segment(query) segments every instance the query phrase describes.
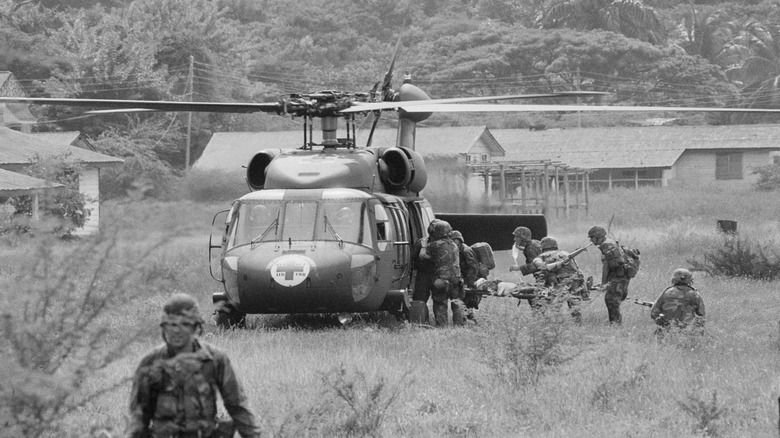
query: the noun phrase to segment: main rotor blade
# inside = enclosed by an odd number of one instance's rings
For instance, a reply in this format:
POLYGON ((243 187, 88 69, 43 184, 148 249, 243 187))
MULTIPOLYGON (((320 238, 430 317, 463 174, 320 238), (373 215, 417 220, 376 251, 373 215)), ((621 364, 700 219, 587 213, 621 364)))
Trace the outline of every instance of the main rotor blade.
POLYGON ((415 105, 407 105, 403 101, 399 109, 411 113, 450 112, 570 112, 656 112, 663 111, 686 112, 733 112, 756 113, 780 113, 780 109, 738 108, 712 107, 684 107, 642 106, 600 106, 578 105, 514 105, 498 104, 494 105, 486 104, 430 104, 426 102, 415 105))
POLYGON ((378 103, 358 102, 354 102, 352 107, 339 111, 342 113, 350 113, 389 109, 395 109, 404 108, 408 106, 439 104, 448 104, 500 100, 524 99, 541 98, 570 97, 596 96, 609 95, 611 93, 601 92, 577 91, 572 91, 568 92, 531 94, 471 97, 435 99, 428 100, 385 102, 378 103))
POLYGON ((264 112, 284 114, 285 107, 281 102, 265 103, 184 102, 164 101, 130 100, 102 99, 49 98, 0 97, 0 102, 19 103, 79 106, 109 108, 115 110, 140 110, 186 112, 244 113, 264 112))

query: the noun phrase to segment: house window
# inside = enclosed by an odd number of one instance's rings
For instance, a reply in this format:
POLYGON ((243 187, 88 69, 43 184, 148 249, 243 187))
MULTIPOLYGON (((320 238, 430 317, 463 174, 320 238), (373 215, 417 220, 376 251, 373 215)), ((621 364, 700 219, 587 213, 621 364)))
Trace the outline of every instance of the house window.
POLYGON ((716 163, 715 180, 724 180, 743 179, 742 152, 718 152, 716 155, 716 163))
POLYGON ((487 162, 488 160, 488 155, 486 154, 482 154, 481 157, 481 161, 483 162, 487 162))

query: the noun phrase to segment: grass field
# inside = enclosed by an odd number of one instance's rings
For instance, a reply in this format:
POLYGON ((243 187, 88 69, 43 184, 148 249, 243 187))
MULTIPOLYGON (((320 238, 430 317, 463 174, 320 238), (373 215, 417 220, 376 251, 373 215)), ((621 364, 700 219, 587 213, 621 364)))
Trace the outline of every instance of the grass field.
MULTIPOLYGON (((718 219, 738 220, 740 235, 770 244, 780 235, 779 194, 711 189, 688 192, 648 189, 595 194, 589 218, 578 221, 551 220, 549 229, 562 248, 570 250, 587 243, 585 236, 590 225, 613 223, 610 232, 622 242, 642 249, 642 269, 630 286, 628 299, 622 306, 624 325, 610 327, 601 293, 584 306, 582 325, 574 325, 566 315, 554 312, 535 318, 528 305, 509 298, 487 297, 481 303, 476 327, 431 329, 409 326, 385 316, 371 315, 343 329, 324 317, 252 316, 247 330, 223 332, 210 321, 203 338, 228 352, 244 383, 249 397, 267 436, 546 437, 677 437, 698 436, 753 437, 778 435, 779 357, 777 283, 695 274, 695 283, 707 305, 706 336, 672 335, 662 343, 656 342, 648 308, 631 304, 634 298, 653 301, 668 284, 673 270, 723 243, 714 226, 718 219)), ((107 366, 79 378, 78 392, 93 393, 109 388, 63 418, 62 429, 70 436, 84 436, 101 427, 119 433, 124 426, 130 378, 141 354, 161 341, 157 327, 162 303, 171 292, 187 292, 197 297, 203 314, 211 313, 210 295, 221 286, 209 277, 206 252, 211 216, 224 205, 152 202, 133 205, 108 204, 100 217, 103 223, 123 224, 116 240, 117 253, 108 253, 103 268, 125 278, 111 289, 120 292, 108 310, 95 320, 108 330, 100 339, 98 354, 124 342, 107 366), (162 245, 146 256, 142 251, 163 239, 162 245)), ((28 274, 38 243, 21 239, 0 250, 6 322, 23 326, 18 299, 22 288, 37 289, 28 274)), ((5 343, 0 388, 9 391, 8 375, 15 369, 20 347, 5 343)), ((593 249, 577 258, 586 275, 600 276, 600 255, 593 249)), ((508 269, 512 260, 508 252, 499 252, 493 277, 518 281, 508 269)), ((58 242, 50 252, 53 266, 68 270, 57 261, 80 242, 58 242)), ((65 366, 52 374, 65 381, 74 368, 65 366)), ((27 386, 52 384, 31 379, 27 386)))

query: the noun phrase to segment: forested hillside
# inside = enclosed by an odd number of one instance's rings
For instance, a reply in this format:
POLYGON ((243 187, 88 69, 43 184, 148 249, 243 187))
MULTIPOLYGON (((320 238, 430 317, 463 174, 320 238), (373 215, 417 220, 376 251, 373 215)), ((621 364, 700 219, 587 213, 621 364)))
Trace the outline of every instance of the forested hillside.
MULTIPOLYGON (((396 68, 396 85, 405 71, 434 97, 575 90, 609 91, 605 104, 772 106, 778 104, 777 84, 780 77, 780 0, 718 2, 682 0, 302 0, 0 0, 0 70, 10 70, 32 96, 221 101, 269 101, 283 94, 329 89, 366 92, 386 71, 398 40, 402 37, 396 68), (194 75, 191 95, 187 85, 192 55, 194 75)), ((82 111, 59 107, 36 108, 41 119, 59 122, 40 125, 39 129, 79 130, 89 135, 110 153, 146 157, 181 170, 187 117, 170 113, 73 118, 82 111)), ((297 123, 275 116, 194 114, 194 159, 214 131, 296 128, 297 123)), ((547 115, 512 115, 476 120, 501 127, 523 127, 540 119, 553 119, 547 115)), ((708 123, 745 123, 768 120, 760 116, 708 117, 708 123)), ((475 118, 435 116, 427 124, 471 123, 475 118)), ((606 123, 604 116, 587 123, 606 123)))

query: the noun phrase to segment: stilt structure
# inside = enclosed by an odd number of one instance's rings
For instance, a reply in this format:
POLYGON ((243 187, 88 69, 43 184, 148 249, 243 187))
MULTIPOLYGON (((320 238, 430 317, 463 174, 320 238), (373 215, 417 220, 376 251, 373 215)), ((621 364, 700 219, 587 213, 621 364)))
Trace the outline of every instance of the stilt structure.
POLYGON ((534 161, 503 161, 499 163, 469 163, 468 167, 470 171, 483 177, 486 193, 499 201, 501 205, 522 214, 543 214, 547 216, 570 218, 573 211, 579 219, 581 212, 588 213, 589 188, 588 176, 591 170, 572 167, 560 162, 548 160, 538 160, 534 161))

